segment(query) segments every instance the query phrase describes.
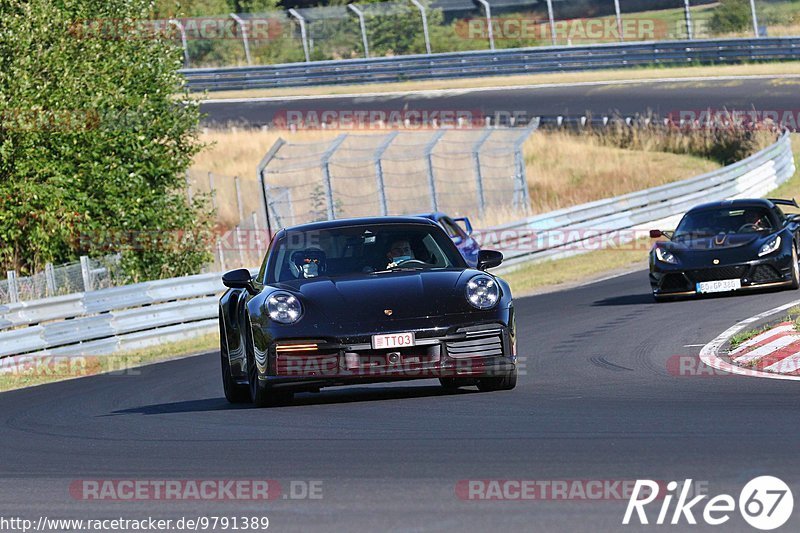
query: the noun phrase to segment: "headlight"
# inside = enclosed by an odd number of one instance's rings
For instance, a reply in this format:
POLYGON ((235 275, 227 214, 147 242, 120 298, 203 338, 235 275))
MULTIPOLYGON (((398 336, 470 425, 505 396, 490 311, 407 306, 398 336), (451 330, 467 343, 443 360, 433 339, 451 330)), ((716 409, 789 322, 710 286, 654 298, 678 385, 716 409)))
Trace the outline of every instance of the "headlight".
POLYGON ((773 252, 779 248, 781 243, 781 239, 779 235, 774 239, 763 245, 761 247, 758 254, 759 257, 769 254, 773 252))
POLYGON ((499 299, 499 288, 497 282, 489 276, 485 275, 477 275, 468 281, 466 287, 466 298, 471 305, 481 310, 489 309, 495 306, 499 299))
POLYGON ((658 260, 667 263, 673 264, 677 264, 677 258, 669 251, 661 247, 655 247, 655 254, 658 260))
POLYGON ((286 292, 274 292, 268 298, 266 304, 267 309, 270 319, 283 324, 291 324, 299 320, 302 314, 302 307, 299 300, 291 294, 286 292))

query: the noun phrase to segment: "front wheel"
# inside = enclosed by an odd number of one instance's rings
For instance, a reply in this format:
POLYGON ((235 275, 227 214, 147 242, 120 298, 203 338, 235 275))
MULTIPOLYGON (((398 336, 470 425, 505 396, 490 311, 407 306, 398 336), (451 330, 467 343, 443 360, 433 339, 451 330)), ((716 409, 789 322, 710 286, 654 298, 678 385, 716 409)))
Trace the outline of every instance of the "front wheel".
POLYGON ((222 377, 224 393, 227 401, 234 404, 244 403, 250 401, 250 394, 247 386, 237 383, 232 377, 224 329, 220 320, 220 344, 221 366, 222 377))
POLYGON ((504 390, 513 390, 516 386, 518 373, 516 367, 504 376, 496 377, 480 378, 478 381, 478 389, 483 392, 490 392, 504 390))
POLYGON ((796 289, 800 288, 800 266, 798 263, 798 257, 797 248, 794 244, 792 247, 792 273, 791 288, 796 289))

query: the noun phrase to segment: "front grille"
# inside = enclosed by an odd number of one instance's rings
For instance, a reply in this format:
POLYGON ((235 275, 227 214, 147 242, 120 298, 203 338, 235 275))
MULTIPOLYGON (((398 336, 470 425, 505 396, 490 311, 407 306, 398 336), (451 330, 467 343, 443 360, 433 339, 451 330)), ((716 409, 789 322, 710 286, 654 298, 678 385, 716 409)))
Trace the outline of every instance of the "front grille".
POLYGON ((462 358, 485 357, 499 356, 503 355, 502 338, 499 334, 486 337, 469 338, 465 340, 447 342, 446 347, 449 356, 457 359, 462 358))
POLYGON ((338 372, 339 360, 338 353, 318 353, 305 355, 287 355, 279 352, 276 356, 276 374, 279 376, 315 376, 336 375, 338 372))
POLYGON ((739 279, 743 277, 747 270, 747 266, 728 266, 726 267, 720 267, 696 270, 690 270, 686 272, 687 277, 694 283, 712 281, 731 279, 739 279))
POLYGON ((692 290, 683 274, 677 273, 671 273, 665 275, 662 281, 660 290, 670 292, 685 291, 692 290))
POLYGON ((751 277, 751 281, 757 283, 762 283, 780 281, 783 279, 780 273, 771 265, 758 265, 753 270, 751 277))

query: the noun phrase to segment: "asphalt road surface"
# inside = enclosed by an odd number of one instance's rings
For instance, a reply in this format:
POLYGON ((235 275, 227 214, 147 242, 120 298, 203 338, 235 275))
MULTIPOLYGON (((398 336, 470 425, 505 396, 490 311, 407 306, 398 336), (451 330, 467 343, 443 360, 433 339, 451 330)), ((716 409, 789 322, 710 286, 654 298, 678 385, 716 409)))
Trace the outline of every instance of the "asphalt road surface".
POLYGON ((714 110, 750 110, 778 112, 781 116, 786 112, 792 112, 796 122, 798 116, 800 80, 796 79, 764 79, 685 81, 621 84, 612 82, 600 84, 534 88, 514 88, 467 90, 454 90, 443 93, 381 95, 377 96, 349 96, 287 100, 278 98, 249 101, 208 102, 201 105, 201 111, 207 114, 204 124, 244 124, 260 126, 271 122, 277 117, 285 117, 288 112, 329 111, 337 112, 414 110, 428 112, 468 112, 482 116, 507 116, 516 113, 529 117, 538 116, 554 117, 560 115, 577 118, 588 111, 594 116, 617 113, 626 116, 653 113, 663 117, 685 111, 697 112, 710 108, 714 110))
MULTIPOLYGON (((266 409, 228 406, 222 395, 217 352, 141 368, 137 375, 92 377, 0 394, 0 516, 94 517, 268 516, 275 531, 615 531, 705 529, 686 525, 654 527, 621 526, 627 501, 612 497, 602 501, 472 501, 459 498, 456 488, 460 480, 634 480, 698 480, 710 494, 728 493, 737 498, 745 482, 760 474, 778 475, 800 494, 800 468, 796 456, 800 434, 797 383, 736 376, 680 376, 671 370, 674 355, 696 357, 702 345, 737 321, 800 297, 796 290, 657 304, 650 300, 646 272, 639 272, 577 288, 517 300, 519 346, 526 365, 516 390, 489 394, 467 389, 449 396, 433 380, 354 387, 299 395, 293 405, 266 409), (69 490, 76 480, 270 479, 281 482, 281 496, 273 501, 176 502, 172 501, 86 501, 69 490), (292 499, 304 494, 302 483, 310 481, 319 499, 292 499)), ((753 531, 735 511, 728 523, 716 530, 753 531)), ((797 515, 786 528, 797 530, 797 515)), ((648 506, 651 522, 659 511, 648 506)))

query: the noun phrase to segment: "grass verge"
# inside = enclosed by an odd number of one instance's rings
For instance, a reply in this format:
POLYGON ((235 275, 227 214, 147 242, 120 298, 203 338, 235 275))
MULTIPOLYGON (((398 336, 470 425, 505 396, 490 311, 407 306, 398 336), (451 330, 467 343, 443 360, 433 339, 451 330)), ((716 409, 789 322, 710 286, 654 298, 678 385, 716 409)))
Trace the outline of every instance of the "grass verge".
POLYGON ((302 88, 257 89, 234 91, 218 91, 196 96, 200 99, 239 99, 296 96, 320 96, 354 94, 463 89, 597 82, 611 82, 625 80, 644 80, 666 78, 677 78, 776 75, 797 75, 800 70, 800 61, 727 65, 679 67, 654 67, 627 69, 615 69, 584 72, 569 72, 523 75, 483 77, 351 85, 321 86, 302 88))

